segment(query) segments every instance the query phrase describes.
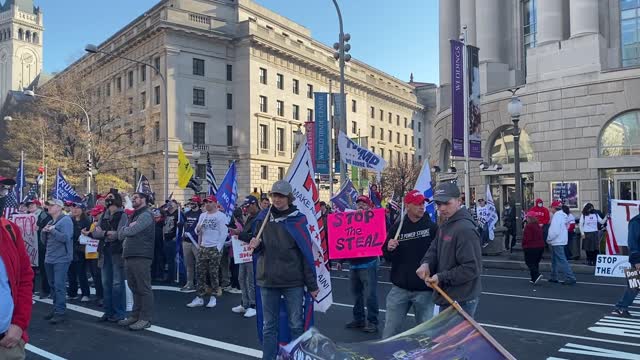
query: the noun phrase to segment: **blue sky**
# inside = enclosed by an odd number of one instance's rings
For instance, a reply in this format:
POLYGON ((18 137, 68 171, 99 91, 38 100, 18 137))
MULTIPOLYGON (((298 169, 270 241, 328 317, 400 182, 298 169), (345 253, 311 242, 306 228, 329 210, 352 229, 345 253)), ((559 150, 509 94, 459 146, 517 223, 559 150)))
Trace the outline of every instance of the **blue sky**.
MULTIPOLYGON (((412 71, 416 81, 438 82, 438 9, 436 0, 403 0, 395 3, 384 0, 340 0, 346 31, 351 34, 352 56, 407 82, 412 71)), ((43 9, 45 22, 44 45, 44 67, 47 72, 59 71, 83 55, 86 43, 100 43, 135 18, 156 4, 159 0, 111 0, 107 1, 83 0, 35 0, 35 4, 43 9)), ((310 29, 314 38, 329 45, 337 41, 338 33, 337 17, 331 0, 255 0, 260 4, 310 29)))

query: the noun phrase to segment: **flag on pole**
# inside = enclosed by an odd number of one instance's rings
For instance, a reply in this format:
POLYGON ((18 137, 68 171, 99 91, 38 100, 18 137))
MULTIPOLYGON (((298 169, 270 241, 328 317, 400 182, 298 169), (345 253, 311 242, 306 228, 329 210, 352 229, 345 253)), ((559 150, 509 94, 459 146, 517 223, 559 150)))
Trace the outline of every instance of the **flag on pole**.
POLYGON ((219 205, 227 217, 227 221, 230 222, 232 218, 238 196, 236 164, 234 160, 229 168, 222 182, 221 183, 216 195, 219 205))
POLYGON ((59 167, 57 171, 56 177, 52 191, 52 198, 62 200, 63 202, 67 201, 77 203, 82 202, 82 199, 73 188, 66 180, 63 175, 59 167))
POLYGON ((382 198, 380 192, 372 188, 372 187, 377 185, 373 184, 369 184, 369 196, 371 200, 376 208, 381 208, 382 206, 382 198))
POLYGON ((218 187, 216 179, 213 171, 209 153, 207 152, 206 174, 206 178, 208 185, 208 189, 207 194, 210 195, 216 195, 218 191, 218 187))
POLYGON ((613 182, 609 181, 608 186, 608 206, 607 211, 608 215, 607 222, 607 229, 605 237, 606 243, 606 248, 605 250, 607 255, 616 255, 620 254, 620 250, 618 242, 615 234, 614 227, 614 223, 612 213, 612 183, 613 182))
POLYGON ((359 194, 358 193, 350 179, 348 177, 346 181, 338 193, 332 198, 330 200, 333 204, 336 211, 343 212, 347 210, 356 210, 356 202, 359 194))
POLYGON ((495 238, 494 233, 495 227, 498 220, 497 212, 492 196, 489 185, 487 183, 486 192, 486 203, 484 207, 477 206, 476 208, 477 216, 479 223, 483 225, 483 230, 486 226, 486 230, 488 231, 488 240, 492 241, 495 238))
POLYGON ((0 217, 1 215, 7 219, 11 219, 11 218, 13 214, 18 212, 18 203, 16 199, 16 196, 14 191, 9 191, 9 192, 6 197, 3 198, 4 202, 4 207, 3 205, 2 213, 0 213, 0 217))
POLYGON ((428 201, 425 205, 425 210, 429 215, 432 221, 436 222, 437 214, 435 206, 433 190, 431 180, 431 170, 427 159, 423 164, 422 169, 416 182, 415 189, 421 192, 428 201))
POLYGON ((183 189, 185 189, 189 183, 189 182, 194 175, 194 170, 191 166, 189 161, 184 152, 182 145, 179 145, 178 152, 178 169, 177 173, 178 179, 178 186, 183 189))
POLYGON ((23 201, 27 200, 27 199, 31 200, 38 199, 39 195, 39 187, 37 183, 31 183, 29 190, 25 197, 24 196, 23 201))
POLYGON ((140 177, 136 188, 136 192, 143 193, 150 197, 150 202, 154 202, 155 194, 152 190, 149 183, 148 179, 145 175, 141 175, 140 177))
POLYGON ((26 181, 24 169, 24 152, 21 152, 21 157, 17 171, 16 180, 16 184, 14 188, 15 194, 15 198, 17 201, 21 201, 24 199, 23 194, 24 187, 26 186, 26 181))

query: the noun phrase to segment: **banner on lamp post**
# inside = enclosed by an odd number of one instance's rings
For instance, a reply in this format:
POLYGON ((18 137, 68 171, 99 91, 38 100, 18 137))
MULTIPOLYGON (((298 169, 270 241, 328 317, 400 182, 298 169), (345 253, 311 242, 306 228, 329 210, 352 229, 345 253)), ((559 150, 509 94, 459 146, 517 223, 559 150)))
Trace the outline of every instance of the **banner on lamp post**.
POLYGON ((468 105, 469 133, 469 154, 470 158, 482 159, 481 148, 481 122, 480 99, 480 83, 479 60, 479 48, 472 46, 467 46, 467 59, 468 93, 468 105))
POLYGON ((463 57, 464 45, 462 42, 455 40, 450 40, 451 46, 451 100, 452 122, 452 156, 464 157, 464 139, 465 125, 464 117, 465 107, 464 100, 465 96, 464 91, 464 78, 465 74, 463 57))
POLYGON ((328 93, 320 92, 314 93, 315 113, 315 164, 317 173, 322 174, 329 174, 330 150, 329 146, 330 142, 329 119, 329 101, 328 93))
POLYGON ((312 121, 307 121, 309 122, 305 122, 305 134, 311 157, 314 169, 318 168, 317 167, 316 163, 315 134, 315 123, 312 121))

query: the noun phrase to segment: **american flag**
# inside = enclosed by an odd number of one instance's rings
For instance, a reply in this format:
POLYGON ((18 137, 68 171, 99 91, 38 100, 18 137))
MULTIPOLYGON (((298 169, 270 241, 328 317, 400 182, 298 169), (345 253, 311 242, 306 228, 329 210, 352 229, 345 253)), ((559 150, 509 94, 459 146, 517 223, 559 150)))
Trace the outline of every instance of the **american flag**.
POLYGON ((208 185, 208 195, 216 195, 218 191, 218 186, 213 172, 209 153, 207 151, 206 177, 206 178, 208 185))
POLYGON ((4 206, 2 212, 2 216, 8 219, 10 219, 13 214, 18 212, 18 201, 17 203, 15 192, 11 191, 10 191, 4 199, 4 206))

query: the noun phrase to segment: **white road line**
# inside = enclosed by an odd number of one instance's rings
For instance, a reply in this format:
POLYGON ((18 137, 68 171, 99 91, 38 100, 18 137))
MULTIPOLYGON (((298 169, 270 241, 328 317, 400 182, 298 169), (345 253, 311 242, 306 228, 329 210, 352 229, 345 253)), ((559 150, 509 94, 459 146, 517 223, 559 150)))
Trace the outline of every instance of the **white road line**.
POLYGON ((50 360, 66 360, 66 358, 61 357, 44 350, 37 347, 31 344, 26 344, 25 349, 26 350, 33 353, 50 360))
MULTIPOLYGON (((178 331, 158 326, 153 325, 146 330, 167 336, 219 349, 256 358, 262 358, 262 351, 254 349, 203 337, 178 331)), ((104 314, 102 312, 72 304, 67 304, 67 309, 96 317, 100 317, 104 314)), ((35 300, 43 303, 52 304, 52 299, 37 299, 35 300)), ((175 291, 170 289, 172 287, 163 287, 164 289, 159 288, 156 290, 164 290, 175 291)), ((62 358, 54 358, 57 360, 62 358)), ((153 288, 156 289, 155 285, 153 288)))

